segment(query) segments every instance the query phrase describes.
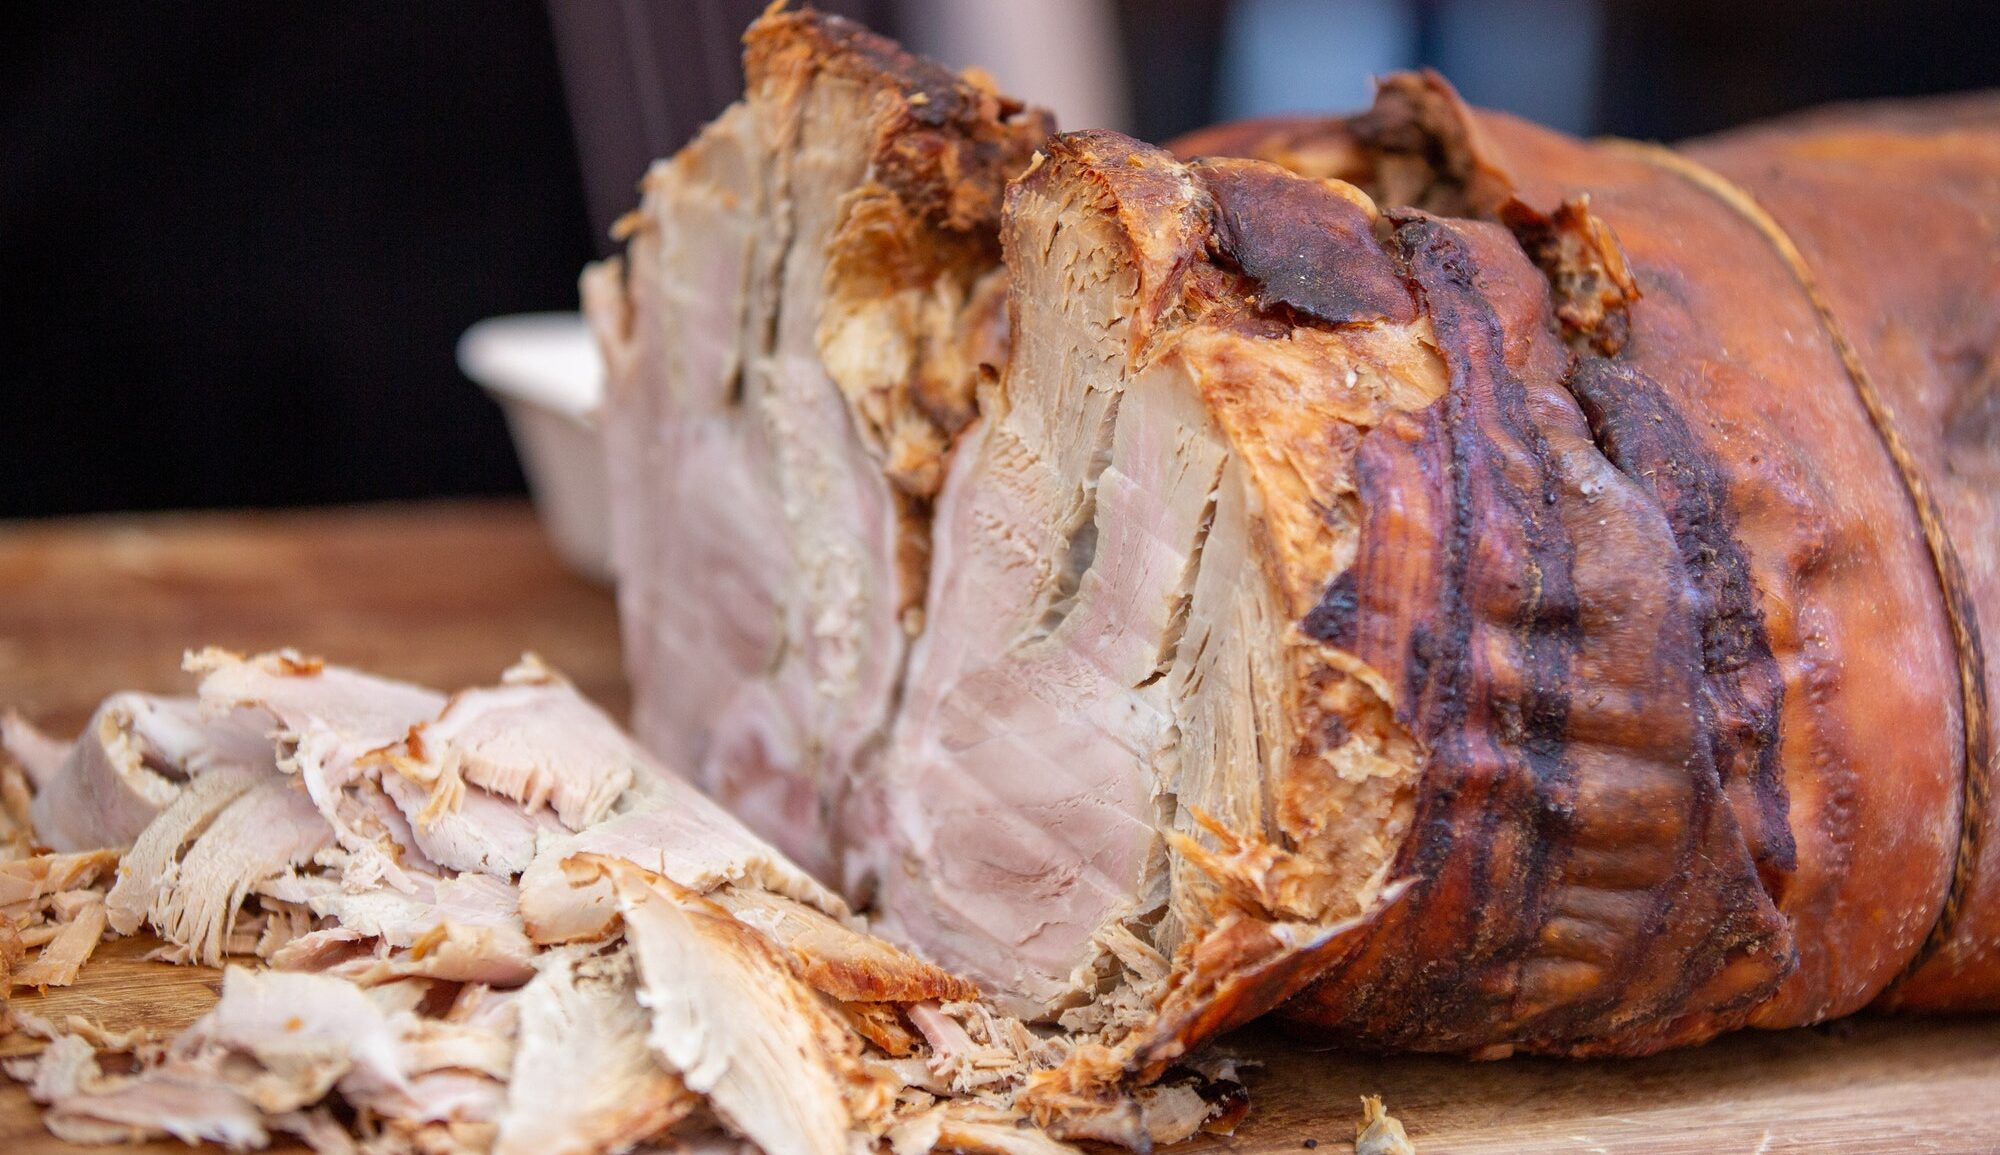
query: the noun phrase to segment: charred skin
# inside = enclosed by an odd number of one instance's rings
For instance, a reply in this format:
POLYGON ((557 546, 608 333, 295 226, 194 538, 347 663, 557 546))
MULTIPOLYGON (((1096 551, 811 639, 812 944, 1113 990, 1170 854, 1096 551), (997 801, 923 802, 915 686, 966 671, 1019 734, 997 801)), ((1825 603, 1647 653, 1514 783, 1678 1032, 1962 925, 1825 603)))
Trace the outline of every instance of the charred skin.
POLYGON ((1345 179, 1461 219, 1402 214, 1394 240, 1452 371, 1451 390, 1436 407, 1370 431, 1358 455, 1364 526, 1355 566, 1333 579, 1307 630, 1359 655, 1400 688, 1396 714, 1426 745, 1416 822, 1395 869, 1412 887, 1342 950, 1285 1013, 1344 1035, 1415 1049, 1629 1055, 1699 1041, 1738 1025, 1793 1026, 1881 1005, 1930 1009, 1991 1007, 2000 996, 2000 856, 1988 806, 1993 744, 1978 626, 2000 628, 1994 378, 1989 355, 2000 332, 2000 106, 1987 102, 1834 116, 1701 142, 1689 152, 1747 189, 1804 258, 1795 262, 1728 190, 1644 149, 1579 143, 1497 114, 1471 114, 1434 77, 1392 78, 1376 110, 1353 119, 1226 126, 1180 142, 1181 154, 1260 156, 1312 177, 1345 179), (1609 310, 1577 307, 1617 281, 1609 264, 1583 270, 1531 206, 1576 205, 1569 228, 1607 229, 1623 252, 1637 297, 1609 310), (1839 346, 1846 341, 1888 413, 1872 416, 1839 346))

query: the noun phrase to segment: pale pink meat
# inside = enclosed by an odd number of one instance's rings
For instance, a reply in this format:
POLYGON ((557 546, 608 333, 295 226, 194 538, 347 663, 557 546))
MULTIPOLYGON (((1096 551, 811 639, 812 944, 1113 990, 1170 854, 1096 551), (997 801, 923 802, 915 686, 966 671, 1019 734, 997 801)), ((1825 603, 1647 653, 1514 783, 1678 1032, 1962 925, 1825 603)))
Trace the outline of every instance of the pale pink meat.
POLYGON ((224 946, 244 900, 256 884, 306 862, 332 843, 331 832, 303 791, 292 781, 280 778, 262 782, 229 804, 187 850, 173 870, 170 881, 152 897, 148 920, 162 938, 184 949, 190 960, 208 965, 220 965, 224 946))
POLYGON ((499 687, 469 690, 452 696, 440 715, 411 734, 406 757, 422 779, 461 775, 465 781, 520 804, 528 813, 550 807, 568 830, 576 831, 602 820, 633 780, 635 770, 645 759, 620 729, 568 682, 532 658, 508 671, 499 687))

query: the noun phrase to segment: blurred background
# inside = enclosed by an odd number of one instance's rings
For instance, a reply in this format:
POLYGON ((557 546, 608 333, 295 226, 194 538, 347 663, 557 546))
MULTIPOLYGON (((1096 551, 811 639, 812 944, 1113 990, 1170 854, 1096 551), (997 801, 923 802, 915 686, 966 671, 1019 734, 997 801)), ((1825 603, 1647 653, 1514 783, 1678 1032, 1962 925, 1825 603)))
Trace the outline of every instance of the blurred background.
MULTIPOLYGON (((764 0, 501 0, 291 5, 213 0, 195 6, 119 3, 10 5, 0 28, 0 517, 193 506, 277 505, 514 492, 523 482, 498 409, 459 375, 452 346, 466 326, 491 314, 572 309, 580 265, 606 250, 607 222, 629 205, 646 159, 669 152, 737 93, 736 38, 764 0)), ((1821 102, 2000 85, 2000 22, 1991 0, 941 0, 828 2, 955 65, 982 64, 1010 90, 1054 106, 1065 127, 1114 126, 1157 141, 1220 118, 1362 105, 1372 73, 1424 63, 1442 69, 1474 103, 1506 108, 1570 131, 1675 139, 1821 102)))

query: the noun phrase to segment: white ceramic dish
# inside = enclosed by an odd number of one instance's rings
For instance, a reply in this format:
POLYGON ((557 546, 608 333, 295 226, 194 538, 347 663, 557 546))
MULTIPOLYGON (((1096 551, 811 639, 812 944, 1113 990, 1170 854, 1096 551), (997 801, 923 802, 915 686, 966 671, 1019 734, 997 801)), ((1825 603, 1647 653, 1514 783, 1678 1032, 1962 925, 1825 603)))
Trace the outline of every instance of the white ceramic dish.
POLYGON ((558 554, 575 569, 594 580, 610 582, 609 507, 604 456, 598 422, 604 374, 600 353, 582 317, 576 313, 543 313, 490 318, 468 328, 457 345, 458 366, 501 405, 523 466, 537 513, 558 554))

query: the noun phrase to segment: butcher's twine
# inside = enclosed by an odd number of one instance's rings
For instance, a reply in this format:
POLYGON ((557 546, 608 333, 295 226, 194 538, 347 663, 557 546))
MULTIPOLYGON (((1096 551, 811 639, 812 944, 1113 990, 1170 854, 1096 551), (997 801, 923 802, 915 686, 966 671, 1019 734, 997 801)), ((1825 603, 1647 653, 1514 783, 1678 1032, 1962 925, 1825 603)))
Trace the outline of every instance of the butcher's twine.
POLYGON ((1951 936, 1973 884, 1980 857, 1980 841, 1994 768, 1982 643, 1963 568, 1936 505, 1882 397, 1799 248, 1779 223, 1745 190, 1712 169, 1658 144, 1612 139, 1599 142, 1602 148, 1674 173, 1716 198, 1759 232, 1782 259, 1813 306, 1903 484, 1916 513, 1934 567, 1955 646, 1961 691, 1964 748, 1962 801, 1952 878, 1945 900, 1926 937, 1897 979, 1898 984, 1930 960, 1951 936))

